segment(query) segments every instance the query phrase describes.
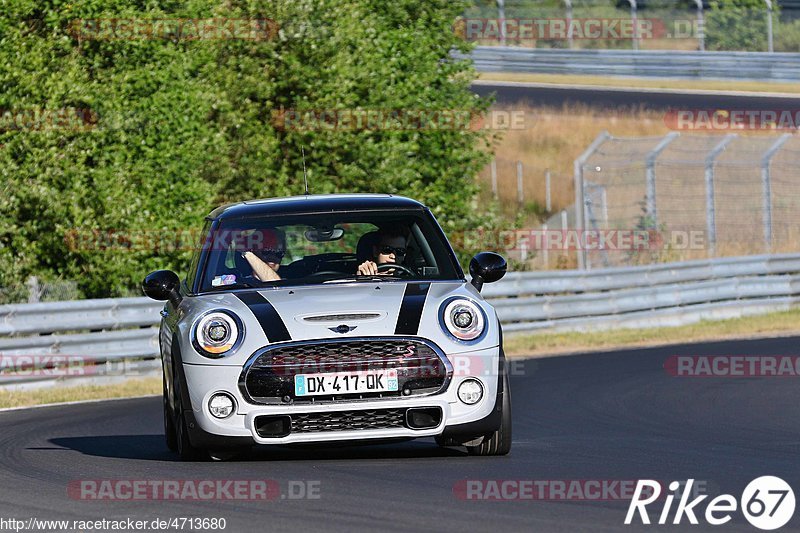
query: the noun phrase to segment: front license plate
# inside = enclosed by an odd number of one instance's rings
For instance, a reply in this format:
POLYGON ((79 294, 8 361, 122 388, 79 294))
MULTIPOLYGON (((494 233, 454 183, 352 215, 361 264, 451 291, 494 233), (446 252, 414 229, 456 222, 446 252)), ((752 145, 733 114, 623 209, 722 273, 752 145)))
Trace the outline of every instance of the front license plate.
POLYGON ((332 395, 365 393, 374 392, 390 392, 398 390, 397 369, 387 369, 386 370, 355 372, 324 373, 314 374, 299 374, 295 376, 295 396, 332 395))

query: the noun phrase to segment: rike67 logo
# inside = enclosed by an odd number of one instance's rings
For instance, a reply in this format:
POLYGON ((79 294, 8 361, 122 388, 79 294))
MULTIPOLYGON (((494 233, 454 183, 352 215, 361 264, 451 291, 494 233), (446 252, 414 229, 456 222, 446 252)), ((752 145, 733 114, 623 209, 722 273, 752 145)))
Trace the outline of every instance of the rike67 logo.
POLYGON ((651 524, 651 519, 647 509, 648 505, 664 502, 657 520, 657 524, 664 525, 669 521, 676 494, 680 497, 671 522, 677 526, 685 518, 690 524, 698 525, 698 514, 710 525, 722 525, 729 522, 738 508, 752 526, 762 530, 775 530, 787 524, 794 514, 795 506, 795 495, 790 485, 780 478, 772 476, 764 476, 751 481, 744 490, 739 501, 730 494, 721 494, 707 502, 704 513, 700 512, 701 504, 709 495, 700 495, 691 500, 693 479, 689 479, 685 485, 685 490, 680 490, 683 484, 675 481, 669 484, 669 493, 662 499, 662 485, 656 480, 638 480, 624 523, 629 526, 637 515, 643 524, 651 524))

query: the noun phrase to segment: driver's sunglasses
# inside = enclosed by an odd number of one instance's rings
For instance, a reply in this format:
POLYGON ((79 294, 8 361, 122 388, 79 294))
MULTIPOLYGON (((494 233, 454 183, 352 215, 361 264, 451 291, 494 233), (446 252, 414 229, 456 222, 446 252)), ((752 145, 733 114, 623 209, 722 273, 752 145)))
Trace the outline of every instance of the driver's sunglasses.
POLYGON ((397 256, 406 256, 406 248, 401 247, 397 248, 387 245, 383 245, 385 246, 381 246, 379 252, 384 255, 389 255, 393 253, 397 256))
POLYGON ((254 251, 254 254, 260 259, 265 262, 270 263, 278 263, 282 260, 285 255, 285 250, 265 249, 262 250, 254 251))

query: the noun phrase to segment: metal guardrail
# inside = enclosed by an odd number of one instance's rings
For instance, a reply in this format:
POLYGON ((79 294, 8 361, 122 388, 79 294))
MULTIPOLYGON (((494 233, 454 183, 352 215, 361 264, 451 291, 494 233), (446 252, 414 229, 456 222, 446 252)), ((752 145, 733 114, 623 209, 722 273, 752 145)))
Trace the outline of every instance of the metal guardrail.
MULTIPOLYGON (((507 274, 501 282, 484 286, 483 295, 488 299, 526 295, 536 295, 606 291, 635 287, 654 286, 733 277, 774 274, 800 273, 800 254, 781 254, 779 255, 762 255, 667 263, 628 267, 621 267, 587 270, 524 272, 514 272, 507 274)), ((500 302, 492 301, 496 305, 500 302)))
POLYGON ((800 81, 800 54, 788 53, 741 52, 709 52, 630 50, 560 50, 494 46, 477 46, 471 55, 477 70, 481 72, 508 72, 565 74, 635 76, 683 79, 727 79, 769 81, 800 81))
MULTIPOLYGON (((727 318, 788 309, 800 303, 800 253, 739 257, 588 271, 510 272, 503 281, 485 286, 483 293, 495 307, 506 332, 530 332, 666 326, 680 325, 706 319, 727 318)), ((159 369, 157 329, 161 304, 145 298, 125 298, 0 306, 0 385, 34 384, 38 382, 57 383, 64 379, 106 377, 146 371, 153 374, 159 369), (16 360, 31 365, 28 372, 10 372, 16 360)))

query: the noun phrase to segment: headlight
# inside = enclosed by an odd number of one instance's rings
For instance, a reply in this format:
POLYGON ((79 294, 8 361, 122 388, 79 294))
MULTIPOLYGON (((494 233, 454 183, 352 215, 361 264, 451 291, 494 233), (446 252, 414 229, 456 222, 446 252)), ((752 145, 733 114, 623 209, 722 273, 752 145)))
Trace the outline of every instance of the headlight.
POLYGON ((214 418, 222 419, 227 418, 233 414, 235 407, 235 403, 232 397, 226 393, 218 393, 211 396, 208 403, 209 411, 214 418))
POLYGON ((485 318, 483 312, 478 305, 470 300, 460 298, 456 298, 444 304, 441 317, 443 324, 443 329, 448 333, 457 339, 463 341, 471 341, 477 339, 484 333, 485 325, 485 318))
POLYGON ((236 346, 242 335, 241 322, 233 315, 220 311, 215 311, 204 315, 196 322, 194 329, 194 343, 199 352, 207 357, 216 358, 222 357, 236 346))

